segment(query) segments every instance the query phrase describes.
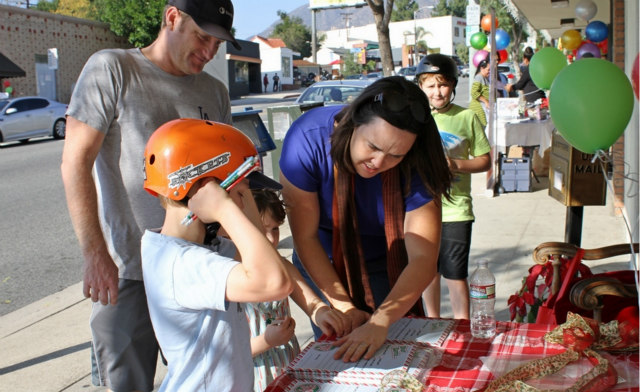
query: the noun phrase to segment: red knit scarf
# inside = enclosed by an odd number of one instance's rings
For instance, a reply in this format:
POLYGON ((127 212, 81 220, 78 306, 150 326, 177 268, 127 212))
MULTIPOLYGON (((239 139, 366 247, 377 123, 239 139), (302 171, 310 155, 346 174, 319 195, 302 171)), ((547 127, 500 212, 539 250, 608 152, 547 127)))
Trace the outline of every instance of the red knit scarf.
MULTIPOLYGON (((333 215, 333 264, 354 305, 359 309, 372 312, 376 309, 360 241, 354 193, 354 175, 340 173, 334 165, 334 186, 332 211, 333 215)), ((394 286, 403 270, 408 263, 408 258, 404 242, 404 201, 402 197, 399 168, 396 167, 381 173, 386 242, 387 246, 387 271, 390 288, 394 286)), ((422 305, 419 299, 408 314, 424 316, 422 305)))

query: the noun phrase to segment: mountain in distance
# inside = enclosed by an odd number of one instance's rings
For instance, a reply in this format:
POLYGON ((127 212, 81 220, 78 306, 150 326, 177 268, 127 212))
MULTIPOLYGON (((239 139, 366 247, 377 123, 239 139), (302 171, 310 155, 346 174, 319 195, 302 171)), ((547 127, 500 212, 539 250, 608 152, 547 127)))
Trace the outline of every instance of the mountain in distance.
MULTIPOLYGON (((346 28, 348 23, 350 28, 375 23, 373 13, 369 7, 366 5, 359 8, 352 7, 344 8, 324 9, 316 11, 316 29, 320 32, 329 30, 346 28)), ((311 22, 312 14, 307 4, 288 12, 288 16, 300 18, 304 24, 311 30, 311 22)), ((428 5, 434 6, 437 0, 415 0, 419 7, 420 11, 416 17, 423 18, 427 15, 427 10, 420 10, 428 5)), ((280 20, 272 22, 270 27, 257 35, 268 37, 280 20)))

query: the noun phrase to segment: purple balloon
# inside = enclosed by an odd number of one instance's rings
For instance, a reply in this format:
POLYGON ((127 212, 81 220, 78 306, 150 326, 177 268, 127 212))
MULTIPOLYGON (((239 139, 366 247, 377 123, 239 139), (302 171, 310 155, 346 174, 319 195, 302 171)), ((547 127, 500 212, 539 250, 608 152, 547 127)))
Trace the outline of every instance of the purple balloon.
POLYGON ((483 50, 478 50, 474 55, 472 61, 474 66, 477 67, 480 62, 488 57, 489 53, 487 51, 483 50))
POLYGON ((586 42, 588 43, 583 43, 577 50, 576 55, 576 59, 578 60, 584 57, 584 58, 589 57, 599 58, 601 57, 601 53, 599 48, 595 44, 586 42))

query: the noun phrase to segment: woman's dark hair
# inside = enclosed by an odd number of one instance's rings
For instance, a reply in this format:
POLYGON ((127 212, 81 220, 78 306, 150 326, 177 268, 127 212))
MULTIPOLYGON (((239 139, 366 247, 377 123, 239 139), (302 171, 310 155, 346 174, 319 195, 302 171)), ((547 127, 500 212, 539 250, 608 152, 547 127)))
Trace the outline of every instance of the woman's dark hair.
POLYGON ((534 53, 532 48, 530 47, 526 47, 523 53, 523 58, 529 60, 533 57, 534 53))
POLYGON ((356 173, 350 154, 350 141, 356 127, 370 123, 377 117, 396 127, 416 135, 416 140, 407 154, 398 165, 405 181, 405 194, 409 192, 412 170, 417 171, 426 187, 437 201, 443 195, 447 196, 452 179, 452 175, 448 167, 441 138, 434 119, 431 114, 428 99, 422 90, 415 84, 400 76, 393 76, 380 79, 366 88, 352 103, 341 110, 335 117, 337 123, 331 137, 331 156, 338 169, 352 174, 356 173))
POLYGON ((475 76, 476 75, 483 69, 489 66, 490 59, 488 57, 479 62, 475 72, 475 76))

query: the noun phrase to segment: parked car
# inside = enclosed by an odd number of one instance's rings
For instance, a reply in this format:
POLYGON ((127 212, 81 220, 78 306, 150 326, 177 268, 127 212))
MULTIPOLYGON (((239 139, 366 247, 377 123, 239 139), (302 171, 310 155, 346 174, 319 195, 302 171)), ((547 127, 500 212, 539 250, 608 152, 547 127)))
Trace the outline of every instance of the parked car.
POLYGON ((459 77, 466 78, 464 77, 469 77, 469 68, 468 64, 464 64, 466 65, 458 65, 458 71, 459 77))
POLYGON ((399 69, 397 73, 398 76, 402 76, 406 79, 413 82, 415 81, 416 68, 415 66, 411 66, 409 67, 404 67, 399 69))
POLYGON ((326 104, 343 104, 352 102, 367 86, 373 83, 376 79, 357 80, 346 79, 342 80, 332 80, 316 82, 305 90, 295 101, 296 104, 323 102, 326 104))
POLYGON ((0 100, 0 142, 19 141, 25 144, 31 138, 46 136, 51 136, 56 139, 64 139, 66 132, 66 124, 65 113, 68 107, 65 104, 42 97, 34 97, 24 97, 5 99, 0 100))
POLYGON ((362 75, 361 79, 368 79, 373 80, 383 78, 383 74, 379 72, 369 72, 365 75, 362 75))

